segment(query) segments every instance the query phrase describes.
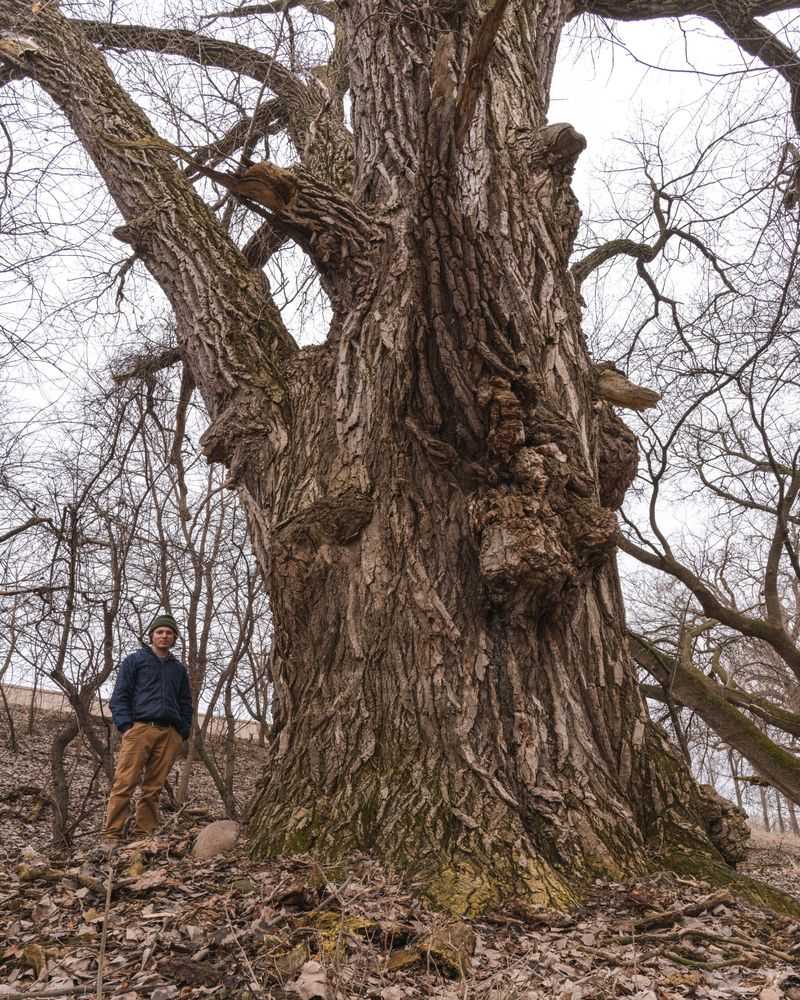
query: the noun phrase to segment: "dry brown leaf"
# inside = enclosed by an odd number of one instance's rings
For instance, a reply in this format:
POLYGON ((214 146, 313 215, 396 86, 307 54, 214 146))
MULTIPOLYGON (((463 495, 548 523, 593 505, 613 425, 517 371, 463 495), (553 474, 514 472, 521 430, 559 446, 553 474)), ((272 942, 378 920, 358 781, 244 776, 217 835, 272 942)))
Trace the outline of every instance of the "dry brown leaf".
POLYGON ((39 945, 34 943, 26 946, 23 951, 22 956, 24 962, 33 969, 37 978, 40 978, 47 967, 47 959, 43 948, 39 945))
POLYGON ((164 884, 167 880, 167 873, 165 869, 157 869, 157 870, 143 874, 139 877, 129 887, 135 891, 143 891, 152 889, 164 884))
POLYGON ((287 990, 298 994, 302 1000, 328 1000, 329 995, 326 971, 320 963, 315 961, 309 961, 304 964, 297 979, 287 986, 287 990))

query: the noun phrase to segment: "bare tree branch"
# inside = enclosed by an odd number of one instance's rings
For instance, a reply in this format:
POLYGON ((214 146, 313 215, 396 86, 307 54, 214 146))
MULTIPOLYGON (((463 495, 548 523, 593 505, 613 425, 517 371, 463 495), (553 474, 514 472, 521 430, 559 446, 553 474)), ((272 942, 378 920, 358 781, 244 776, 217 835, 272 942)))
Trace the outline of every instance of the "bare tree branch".
POLYGON ((767 28, 754 19, 753 15, 744 13, 737 2, 721 2, 714 5, 715 13, 705 14, 707 18, 719 26, 742 50, 778 72, 789 84, 791 96, 791 112, 796 131, 800 134, 800 59, 796 53, 767 28))
POLYGON ((131 356, 125 359, 123 368, 112 375, 113 379, 117 384, 121 384, 132 379, 142 379, 150 377, 159 371, 173 366, 181 362, 181 353, 177 347, 170 347, 155 355, 149 354, 131 356))
MULTIPOLYGON (((607 17, 618 20, 628 20, 632 21, 665 18, 695 16, 708 16, 715 13, 718 8, 733 6, 732 2, 713 0, 576 0, 574 16, 585 13, 607 17)), ((762 17, 774 13, 798 9, 797 0, 742 0, 735 5, 745 9, 748 17, 762 17)))
MULTIPOLYGON (((732 705, 746 709, 766 723, 800 739, 800 714, 788 711, 764 698, 752 693, 736 688, 714 684, 714 690, 732 705)), ((668 704, 670 698, 682 705, 684 704, 675 694, 674 683, 671 692, 661 685, 640 684, 640 689, 644 696, 668 704)), ((634 649, 634 658, 649 671, 648 663, 652 666, 651 661, 639 657, 634 649)), ((684 707, 694 708, 690 703, 684 707)))
POLYGON ((3 543, 33 527, 43 524, 52 524, 50 518, 37 516, 33 516, 25 522, 11 529, 0 536, 0 543, 3 543))
POLYGON ((336 4, 330 0, 287 0, 274 0, 274 2, 257 4, 243 5, 208 15, 204 15, 204 20, 219 19, 231 19, 263 14, 279 14, 297 8, 303 8, 314 14, 332 20, 336 19, 336 4))
POLYGON ((790 85, 792 115, 796 130, 800 133, 800 61, 797 54, 755 18, 782 11, 798 9, 797 2, 743 2, 739 0, 667 0, 660 2, 651 0, 578 0, 575 13, 588 13, 628 21, 675 17, 702 16, 716 24, 745 52, 777 71, 790 85))
POLYGON ((282 100, 274 99, 260 104, 253 117, 244 117, 215 141, 194 149, 192 155, 199 163, 216 162, 231 156, 242 147, 248 138, 253 142, 264 135, 273 135, 285 129, 288 123, 286 108, 282 100))
POLYGON ((288 238, 286 234, 277 230, 271 221, 265 221, 253 234, 242 249, 243 254, 253 268, 259 269, 263 268, 274 254, 287 243, 288 238))
POLYGON ((6 31, 6 40, 22 39, 25 49, 12 59, 45 89, 64 114, 96 166, 126 223, 115 233, 135 248, 164 290, 175 312, 178 344, 191 360, 192 373, 214 421, 220 419, 228 429, 224 444, 211 433, 210 458, 235 465, 241 475, 251 452, 263 446, 266 435, 264 423, 255 431, 252 413, 260 413, 262 419, 284 419, 276 410, 268 418, 262 401, 257 407, 251 401, 256 395, 263 400, 264 386, 271 385, 270 397, 278 407, 286 395, 281 363, 296 348, 260 276, 254 273, 210 211, 169 157, 158 149, 136 149, 159 141, 144 113, 117 83, 101 56, 83 35, 77 23, 66 20, 54 7, 33 8, 24 0, 7 0, 0 9, 0 30, 6 31), (231 446, 230 429, 241 425, 240 442, 231 446), (107 135, 108 123, 113 123, 114 135, 107 135), (227 284, 217 278, 225 273, 227 284))
POLYGON ((270 89, 289 103, 303 100, 307 91, 305 85, 279 62, 268 55, 238 43, 215 39, 189 31, 130 24, 120 24, 84 19, 73 19, 68 22, 81 31, 90 41, 104 49, 125 51, 136 50, 184 57, 205 66, 210 66, 247 76, 260 82, 268 81, 270 89))
POLYGON ((126 24, 112 24, 93 20, 75 19, 70 22, 95 44, 105 49, 126 51, 137 50, 184 57, 199 64, 247 76, 263 84, 283 101, 286 112, 289 135, 306 167, 319 175, 329 177, 339 186, 348 187, 352 166, 352 137, 343 124, 332 112, 331 95, 326 86, 318 77, 313 77, 306 83, 271 56, 235 42, 211 38, 191 31, 126 24), (321 164, 314 159, 316 152, 324 159, 321 164))
POLYGON ((668 689, 671 697, 695 710, 720 738, 747 758, 761 774, 793 801, 800 803, 800 761, 794 754, 780 748, 754 723, 731 703, 715 682, 706 677, 696 668, 670 656, 640 635, 629 633, 631 652, 637 663, 654 676, 662 687, 668 689))
POLYGON ((618 542, 621 550, 647 565, 662 571, 683 583, 695 597, 707 616, 745 635, 762 640, 774 649, 799 679, 800 677, 800 650, 783 628, 761 619, 751 617, 724 603, 708 584, 699 577, 688 567, 681 563, 670 553, 659 553, 647 550, 635 544, 625 537, 621 537, 618 542))

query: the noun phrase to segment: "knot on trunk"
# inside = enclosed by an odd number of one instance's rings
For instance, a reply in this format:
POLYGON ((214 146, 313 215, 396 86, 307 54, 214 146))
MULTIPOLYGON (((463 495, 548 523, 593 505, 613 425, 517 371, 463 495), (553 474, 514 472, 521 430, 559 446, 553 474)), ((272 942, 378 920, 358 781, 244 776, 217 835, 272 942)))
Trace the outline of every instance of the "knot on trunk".
POLYGON ((616 546, 618 534, 618 523, 614 512, 600 505, 594 498, 574 496, 564 512, 563 519, 568 528, 572 544, 575 550, 578 563, 583 567, 593 567, 600 564, 616 546))
POLYGON ((277 525, 275 531, 283 545, 311 543, 314 547, 324 543, 344 545, 354 541, 371 519, 374 507, 373 500, 354 488, 348 488, 339 493, 325 495, 277 525))
POLYGON ((250 199, 277 213, 285 210, 293 203, 299 183, 293 172, 277 166, 266 161, 262 161, 247 168, 241 176, 231 175, 231 188, 235 193, 250 199))
POLYGON ((575 573, 576 567, 561 540, 557 516, 543 499, 533 494, 525 494, 507 487, 487 490, 473 502, 471 511, 479 543, 480 570, 492 595, 499 599, 522 587, 532 596, 555 595, 575 573))
POLYGON ((509 461, 513 452, 525 442, 524 412, 521 402, 506 379, 498 376, 485 379, 478 392, 478 400, 485 413, 486 429, 486 444, 490 455, 504 463, 509 461))
POLYGON ((281 403, 284 397, 284 390, 276 376, 276 380, 262 387, 244 389, 236 393, 226 406, 218 413, 200 439, 201 450, 210 463, 218 462, 227 465, 229 472, 224 486, 231 488, 238 486, 251 465, 261 453, 269 431, 268 412, 264 396, 265 391, 273 403, 281 403))
POLYGON ((534 134, 530 152, 537 166, 541 164, 552 170, 569 176, 573 173, 579 156, 587 147, 587 139, 569 123, 554 123, 541 129, 534 134))
POLYGON ((733 803, 719 795, 713 787, 707 784, 699 786, 699 807, 707 835, 727 863, 734 867, 746 858, 750 832, 746 814, 733 803))
POLYGON ((526 448, 517 453, 514 468, 526 490, 508 486, 485 490, 474 498, 470 506, 473 523, 479 542, 479 558, 481 572, 493 597, 500 600, 518 592, 545 602, 559 595, 565 586, 575 581, 581 573, 604 559, 616 543, 618 526, 613 512, 600 506, 593 497, 580 497, 567 489, 569 470, 567 462, 541 450, 526 448))
POLYGON ((154 229, 154 225, 159 215, 158 209, 154 207, 140 214, 126 223, 116 227, 112 232, 114 238, 129 245, 137 252, 144 252, 149 248, 154 229))
POLYGON ((605 507, 615 510, 621 507, 626 493, 635 477, 638 464, 638 446, 636 436, 611 407, 597 402, 598 436, 598 482, 600 502, 605 507))

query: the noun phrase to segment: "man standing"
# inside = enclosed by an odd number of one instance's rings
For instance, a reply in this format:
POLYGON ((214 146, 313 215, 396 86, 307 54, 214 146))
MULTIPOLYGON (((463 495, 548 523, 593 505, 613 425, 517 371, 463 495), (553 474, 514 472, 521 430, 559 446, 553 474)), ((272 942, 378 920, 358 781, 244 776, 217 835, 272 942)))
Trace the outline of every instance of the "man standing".
POLYGON ((145 645, 122 661, 110 703, 113 721, 122 736, 113 783, 108 802, 103 839, 104 846, 112 847, 119 843, 130 808, 130 800, 140 779, 142 787, 135 815, 134 835, 152 835, 159 821, 158 799, 183 740, 189 737, 192 718, 192 696, 186 667, 170 652, 178 637, 177 623, 171 613, 158 614, 148 628, 149 647, 145 645))

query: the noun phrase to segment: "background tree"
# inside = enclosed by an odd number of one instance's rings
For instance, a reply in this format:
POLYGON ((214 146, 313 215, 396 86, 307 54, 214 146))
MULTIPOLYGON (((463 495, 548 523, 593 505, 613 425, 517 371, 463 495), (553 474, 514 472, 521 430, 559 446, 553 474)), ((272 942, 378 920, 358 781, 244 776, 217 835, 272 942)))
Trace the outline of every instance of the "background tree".
MULTIPOLYGON (((79 402, 74 423, 62 426, 61 450, 55 454, 30 456, 36 477, 23 461, 15 495, 9 500, 46 513, 32 529, 9 534, 1 548, 5 564, 15 568, 0 599, 5 628, 0 643, 0 682, 13 676, 38 688, 61 690, 69 710, 50 747, 50 777, 45 794, 52 808, 54 839, 60 846, 71 843, 77 831, 84 833, 87 801, 72 793, 72 744, 79 737, 97 764, 89 795, 113 779, 112 728, 100 696, 108 697, 119 658, 138 645, 148 622, 159 607, 170 607, 184 625, 178 649, 190 668, 196 709, 205 713, 202 728, 195 723, 176 796, 179 805, 186 801, 192 763, 199 753, 216 785, 228 816, 238 815, 244 805, 234 794, 234 739, 246 709, 233 690, 233 674, 254 631, 253 616, 262 617, 262 633, 253 647, 269 643, 269 616, 264 595, 253 588, 254 572, 245 542, 243 517, 233 494, 222 492, 220 472, 209 469, 193 445, 194 416, 190 411, 172 427, 177 389, 163 376, 148 383, 136 381, 79 402), (205 738, 222 696, 225 704, 223 747, 205 738)), ((269 720, 270 691, 256 672, 250 683, 261 684, 262 722, 269 720)), ((7 705, 5 714, 13 727, 13 716, 7 705)))
POLYGON ((213 17, 185 8, 179 25, 144 26, 66 17, 55 7, 10 0, 0 14, 2 58, 24 122, 38 87, 63 114, 123 217, 114 234, 130 246, 164 293, 174 314, 177 351, 209 412, 203 447, 208 460, 224 464, 247 509, 254 551, 274 604, 275 638, 271 666, 277 697, 275 755, 254 820, 254 839, 264 855, 307 847, 329 857, 364 847, 424 877, 433 895, 454 908, 477 910, 518 891, 561 902, 583 878, 643 866, 648 841, 716 856, 705 834, 701 801, 683 765, 647 721, 628 654, 614 555, 618 508, 635 471, 636 442, 608 401, 642 404, 641 392, 621 397, 612 372, 594 367, 581 332, 578 284, 568 265, 579 217, 569 178, 585 142, 570 126, 546 124, 552 75, 562 31, 577 14, 646 20, 663 15, 704 17, 795 86, 796 57, 757 17, 793 7, 787 3, 512 0, 409 4, 394 0, 247 7, 213 17), (331 304, 326 343, 298 351, 261 271, 271 252, 289 238, 307 255, 331 304), (205 123, 220 114, 210 136, 181 100, 164 110, 155 55, 173 59, 170 91, 175 93, 179 66, 202 83, 205 123), (292 169, 252 157, 252 148, 280 128, 292 169), (330 19, 333 43, 298 50, 295 14, 305 29, 330 19), (175 163, 134 96, 195 156, 175 163), (198 169, 216 156, 232 158, 228 172, 198 169), (114 76, 98 50, 115 51, 114 76))
POLYGON ((658 682, 647 694, 691 707, 731 748, 749 760, 758 777, 798 802, 800 775, 796 755, 798 658, 797 559, 798 429, 796 418, 798 218, 785 210, 795 189, 780 190, 782 170, 792 147, 785 139, 786 122, 768 93, 734 111, 716 105, 701 123, 698 144, 682 158, 666 156, 683 114, 629 143, 624 153, 636 177, 616 221, 596 219, 583 256, 573 267, 591 304, 591 335, 601 350, 634 377, 659 388, 664 398, 659 407, 635 418, 642 454, 634 501, 626 506, 623 551, 671 583, 648 583, 646 574, 633 574, 629 605, 635 658, 658 682), (617 302, 626 330, 595 295, 596 270, 612 268, 624 293, 617 302), (744 141, 756 131, 762 142, 744 141), (725 176, 724 193, 714 179, 725 176), (772 160, 764 151, 784 151, 772 160))

